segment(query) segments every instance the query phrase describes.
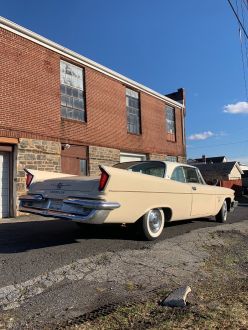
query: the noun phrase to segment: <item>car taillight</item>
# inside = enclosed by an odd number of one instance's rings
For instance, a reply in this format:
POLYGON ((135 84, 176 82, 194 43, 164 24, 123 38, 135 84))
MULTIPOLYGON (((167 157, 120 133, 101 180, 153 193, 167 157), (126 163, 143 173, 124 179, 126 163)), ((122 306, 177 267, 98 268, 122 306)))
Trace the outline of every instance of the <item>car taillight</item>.
POLYGON ((33 179, 33 175, 25 169, 24 170, 26 173, 26 188, 29 188, 31 184, 33 179))
POLYGON ((101 168, 100 167, 101 173, 101 175, 99 183, 99 188, 98 186, 99 191, 102 191, 105 187, 109 177, 108 173, 106 172, 101 168))

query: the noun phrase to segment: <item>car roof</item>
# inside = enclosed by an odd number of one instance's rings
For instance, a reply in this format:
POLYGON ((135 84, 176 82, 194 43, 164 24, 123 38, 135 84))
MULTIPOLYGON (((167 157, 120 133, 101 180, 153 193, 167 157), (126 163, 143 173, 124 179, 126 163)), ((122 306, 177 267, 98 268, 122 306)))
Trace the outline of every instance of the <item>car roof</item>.
POLYGON ((168 175, 170 176, 172 172, 175 168, 179 166, 183 166, 192 168, 196 168, 197 167, 184 163, 172 162, 168 161, 158 160, 143 160, 141 161, 132 161, 115 164, 114 167, 116 164, 120 168, 123 166, 124 169, 130 166, 143 163, 163 163, 166 165, 167 173, 166 178, 168 175))

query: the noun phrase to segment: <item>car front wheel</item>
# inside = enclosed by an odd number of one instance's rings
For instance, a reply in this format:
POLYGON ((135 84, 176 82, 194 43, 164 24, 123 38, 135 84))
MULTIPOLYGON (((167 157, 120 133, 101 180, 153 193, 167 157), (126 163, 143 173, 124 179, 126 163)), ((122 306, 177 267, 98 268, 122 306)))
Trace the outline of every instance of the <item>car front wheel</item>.
POLYGON ((165 221, 163 210, 159 208, 155 208, 148 211, 142 218, 141 223, 140 221, 141 231, 145 239, 150 240, 154 240, 158 238, 161 234, 163 230, 165 221))
POLYGON ((223 203, 221 208, 219 212, 216 216, 216 218, 215 216, 217 222, 223 223, 226 222, 227 218, 228 209, 227 208, 227 204, 226 199, 223 203))

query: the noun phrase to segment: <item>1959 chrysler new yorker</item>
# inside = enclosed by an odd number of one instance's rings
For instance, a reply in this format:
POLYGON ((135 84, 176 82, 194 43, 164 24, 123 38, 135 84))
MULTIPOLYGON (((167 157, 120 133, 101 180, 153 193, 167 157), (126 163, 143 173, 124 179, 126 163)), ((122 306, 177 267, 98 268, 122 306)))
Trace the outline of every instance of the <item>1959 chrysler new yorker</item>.
POLYGON ((74 176, 67 174, 46 172, 26 169, 26 184, 29 189, 28 194, 20 197, 20 211, 51 217, 67 219, 83 224, 121 223, 137 223, 144 237, 150 241, 159 237, 163 229, 165 221, 171 221, 211 216, 215 216, 218 222, 226 222, 228 211, 232 211, 237 204, 234 198, 234 191, 230 189, 207 185, 198 169, 185 164, 159 161, 136 161, 116 164, 112 167, 100 166, 101 178, 74 176))

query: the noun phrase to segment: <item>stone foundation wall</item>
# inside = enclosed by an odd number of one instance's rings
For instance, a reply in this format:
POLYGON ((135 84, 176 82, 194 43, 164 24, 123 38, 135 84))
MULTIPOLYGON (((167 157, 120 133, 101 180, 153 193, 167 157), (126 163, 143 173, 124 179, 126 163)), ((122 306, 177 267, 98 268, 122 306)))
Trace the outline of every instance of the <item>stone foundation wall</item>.
POLYGON ((185 163, 186 165, 187 161, 186 157, 180 156, 178 156, 178 162, 181 163, 185 163))
POLYGON ((31 139, 21 138, 18 146, 17 153, 17 166, 16 179, 17 177, 16 187, 17 197, 21 195, 26 193, 25 176, 24 167, 37 170, 57 172, 61 172, 61 144, 58 142, 38 140, 31 139))
POLYGON ((111 166, 119 162, 120 160, 120 151, 117 149, 103 147, 93 146, 89 146, 89 173, 91 176, 98 175, 100 174, 99 165, 104 165, 111 166))
POLYGON ((164 154, 148 154, 148 160, 159 160, 164 161, 166 157, 166 155, 164 154))

